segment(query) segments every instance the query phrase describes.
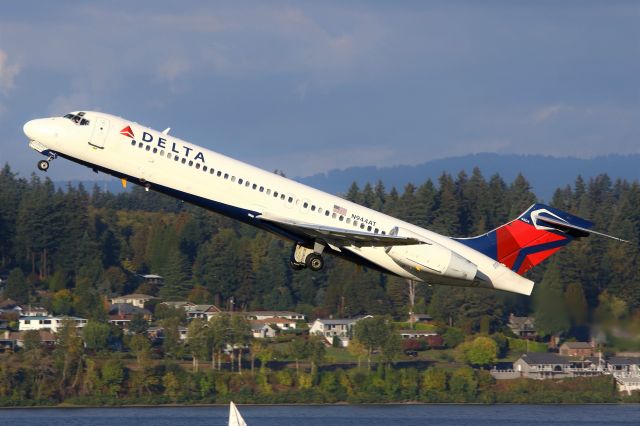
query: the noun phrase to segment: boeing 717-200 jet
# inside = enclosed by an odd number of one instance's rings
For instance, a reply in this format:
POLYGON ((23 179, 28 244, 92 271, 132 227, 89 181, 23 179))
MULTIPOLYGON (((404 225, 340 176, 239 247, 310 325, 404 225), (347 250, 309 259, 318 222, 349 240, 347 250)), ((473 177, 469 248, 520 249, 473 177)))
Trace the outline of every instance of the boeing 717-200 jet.
POLYGON ((516 219, 486 234, 471 238, 453 238, 436 233, 255 167, 169 135, 169 129, 160 132, 116 116, 99 112, 77 111, 64 116, 30 120, 23 127, 31 148, 48 157, 38 163, 38 169, 46 171, 54 158, 61 157, 122 179, 124 184, 129 181, 280 235, 292 241, 293 247, 290 263, 293 269, 319 270, 324 266, 323 254, 330 253, 362 265, 404 278, 430 284, 489 288, 530 295, 535 284, 523 274, 575 239, 594 234, 609 236, 591 230, 591 222, 546 205, 534 204, 516 219))

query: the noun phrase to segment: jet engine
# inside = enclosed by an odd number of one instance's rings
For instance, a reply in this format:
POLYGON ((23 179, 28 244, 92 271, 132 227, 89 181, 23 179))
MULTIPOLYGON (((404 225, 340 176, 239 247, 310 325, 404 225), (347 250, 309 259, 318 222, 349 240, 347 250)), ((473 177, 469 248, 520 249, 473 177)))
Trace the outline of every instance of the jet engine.
POLYGON ((457 253, 423 236, 402 228, 395 227, 389 234, 393 235, 416 238, 423 242, 423 244, 406 246, 390 246, 386 248, 387 254, 396 262, 403 266, 412 268, 418 271, 455 279, 467 281, 473 281, 476 277, 477 269, 476 265, 457 253))

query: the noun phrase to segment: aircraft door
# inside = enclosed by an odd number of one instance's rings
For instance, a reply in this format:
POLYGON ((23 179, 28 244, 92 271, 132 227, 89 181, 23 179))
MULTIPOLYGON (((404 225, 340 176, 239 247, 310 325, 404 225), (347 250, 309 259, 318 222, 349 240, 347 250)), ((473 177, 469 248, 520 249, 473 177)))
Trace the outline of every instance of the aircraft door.
POLYGON ((106 118, 98 117, 97 119, 91 120, 95 122, 92 133, 91 138, 88 143, 93 146, 99 148, 104 148, 105 142, 108 134, 109 126, 109 122, 106 118))

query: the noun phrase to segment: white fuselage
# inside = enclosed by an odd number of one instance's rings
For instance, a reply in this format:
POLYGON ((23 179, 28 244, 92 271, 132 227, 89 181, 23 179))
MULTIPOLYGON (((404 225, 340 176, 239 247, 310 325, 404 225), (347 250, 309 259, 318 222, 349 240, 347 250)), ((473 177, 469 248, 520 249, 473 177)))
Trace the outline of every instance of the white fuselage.
MULTIPOLYGON (((109 114, 86 111, 84 117, 89 121, 89 125, 80 125, 69 119, 61 117, 33 120, 26 124, 24 129, 34 149, 46 153, 50 151, 76 162, 146 186, 264 228, 255 217, 261 214, 270 213, 304 223, 310 223, 356 231, 388 234, 395 227, 404 229, 435 242, 475 264, 484 279, 472 282, 459 281, 421 270, 402 266, 391 258, 383 247, 361 247, 351 246, 334 249, 333 252, 346 250, 383 270, 404 278, 436 284, 475 286, 494 288, 529 295, 534 284, 493 259, 455 240, 280 176, 263 170, 177 138, 109 114)), ((297 237, 284 233, 291 240, 297 237)))

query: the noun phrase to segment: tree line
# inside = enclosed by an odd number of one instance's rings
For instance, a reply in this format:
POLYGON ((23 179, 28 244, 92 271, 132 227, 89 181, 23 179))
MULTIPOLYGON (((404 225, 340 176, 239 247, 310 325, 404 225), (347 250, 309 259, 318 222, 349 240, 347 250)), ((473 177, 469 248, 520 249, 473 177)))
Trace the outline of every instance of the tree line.
MULTIPOLYGON (((80 186, 57 189, 48 178, 17 176, 6 164, 0 172, 0 273, 8 277, 4 295, 20 302, 43 303, 55 313, 74 314, 96 320, 105 319, 104 298, 135 291, 173 299, 188 299, 198 303, 214 303, 224 308, 297 310, 312 316, 351 316, 365 313, 403 318, 411 305, 406 281, 362 268, 329 256, 325 269, 315 274, 309 271, 292 272, 288 266, 291 244, 227 218, 139 188, 117 195, 80 186), (163 275, 165 284, 158 288, 142 283, 137 274, 152 273, 163 275)), ((414 312, 428 312, 437 319, 469 331, 495 332, 504 325, 509 313, 535 314, 543 335, 561 332, 579 337, 585 334, 589 323, 596 318, 606 321, 621 321, 639 315, 640 299, 638 244, 640 237, 640 187, 638 182, 612 181, 605 175, 585 181, 579 176, 573 185, 557 189, 550 204, 595 222, 597 229, 632 241, 627 245, 594 236, 574 243, 529 274, 538 283, 532 298, 492 291, 420 285, 416 288, 414 312)), ((345 192, 344 198, 438 232, 453 236, 479 235, 516 217, 537 199, 523 175, 508 184, 498 174, 486 179, 477 168, 472 174, 442 175, 439 180, 387 190, 381 181, 359 188, 355 183, 345 192)))

